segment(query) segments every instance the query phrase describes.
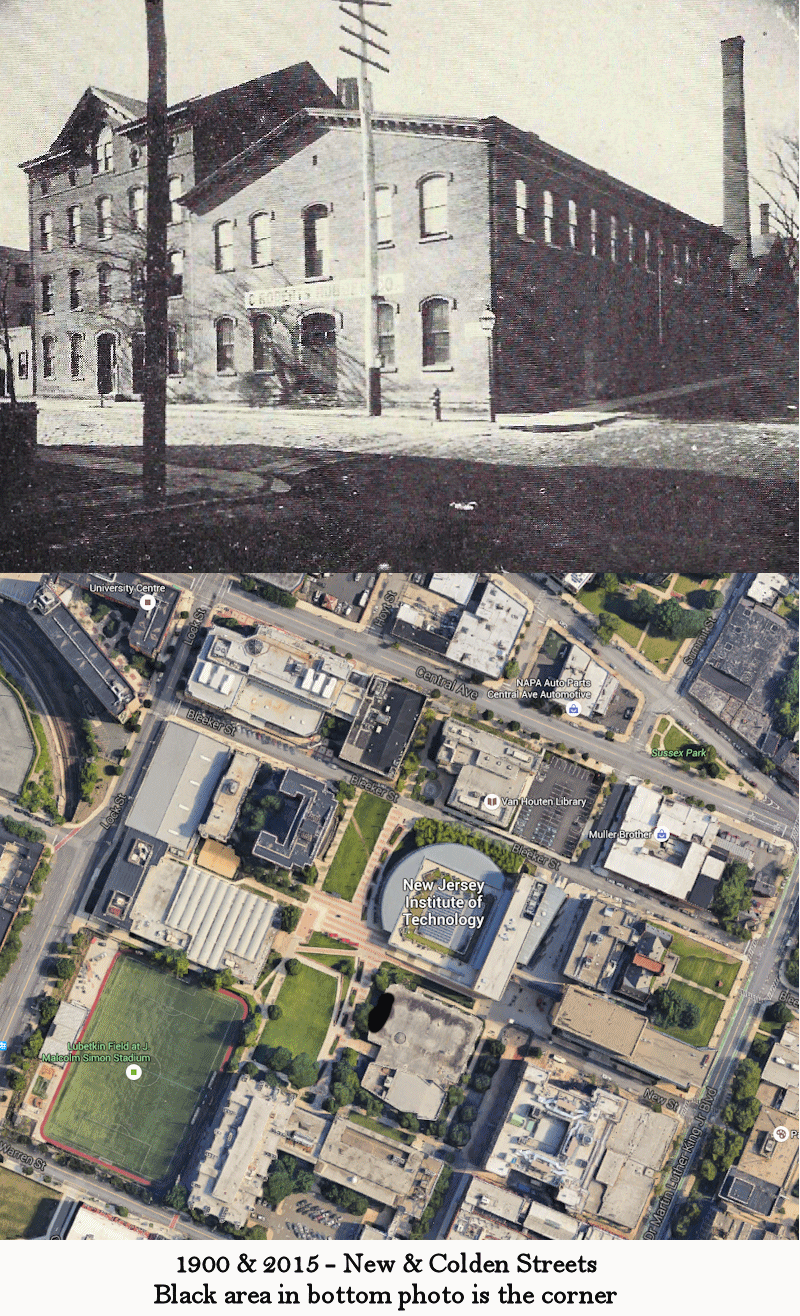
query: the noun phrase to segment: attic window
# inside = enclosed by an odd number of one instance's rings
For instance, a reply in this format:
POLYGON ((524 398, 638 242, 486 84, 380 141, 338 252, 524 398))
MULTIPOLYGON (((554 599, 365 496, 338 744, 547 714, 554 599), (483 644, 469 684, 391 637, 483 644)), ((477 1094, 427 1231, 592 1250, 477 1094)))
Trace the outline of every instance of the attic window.
POLYGON ((168 148, 170 154, 174 154, 178 148, 180 139, 176 134, 169 137, 168 148))
POLYGON ((312 155, 312 166, 317 166, 318 164, 318 157, 316 154, 312 155))
POLYGON ((93 168, 95 173, 108 172, 113 171, 114 166, 113 153, 114 146, 112 129, 106 125, 99 134, 96 142, 93 168))
POLYGON ((47 195, 50 189, 50 184, 48 179, 43 178, 40 183, 40 190, 42 195, 47 195))
POLYGON ((137 146, 132 146, 130 150, 130 163, 132 167, 136 167, 139 163, 141 158, 141 149, 137 146))
POLYGON ((77 173, 75 169, 71 168, 68 172, 68 179, 70 186, 75 186, 77 182, 77 173))

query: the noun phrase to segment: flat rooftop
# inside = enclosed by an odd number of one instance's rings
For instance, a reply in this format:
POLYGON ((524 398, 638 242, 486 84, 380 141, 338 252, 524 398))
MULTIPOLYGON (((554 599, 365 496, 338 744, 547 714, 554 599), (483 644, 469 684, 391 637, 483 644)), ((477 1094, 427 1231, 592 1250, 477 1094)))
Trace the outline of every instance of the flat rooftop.
POLYGON ((34 601, 28 608, 28 614, 83 681, 104 709, 120 720, 135 700, 134 691, 119 671, 105 656, 51 590, 44 589, 39 591, 34 601))
POLYGON ((206 736, 201 732, 177 723, 167 723, 127 819, 128 827, 163 841, 171 848, 185 854, 189 850, 218 784, 230 760, 230 751, 218 741, 206 736))
POLYGON ((573 986, 568 986, 561 1001, 553 1015, 553 1026, 568 1032, 590 1044, 599 1046, 625 1058, 632 1058, 647 1024, 643 1016, 615 1002, 573 986))
POLYGON ((527 607, 513 598, 493 582, 487 582, 479 599, 473 603, 472 610, 463 612, 447 650, 447 656, 452 661, 494 678, 500 678, 528 612, 527 607))
POLYGON ((227 841, 233 829, 244 798, 256 775, 260 761, 257 755, 240 751, 236 751, 224 772, 214 795, 211 809, 205 821, 199 829, 201 835, 223 843, 227 841))
POLYGON ((391 990, 393 1005, 388 1021, 378 1033, 369 1033, 369 1041, 380 1048, 377 1064, 383 1067, 402 1070, 436 1083, 446 1090, 465 1070, 481 1032, 481 1020, 432 998, 395 984, 391 990))
POLYGON ((394 777, 398 771, 407 746, 412 737, 425 703, 425 696, 387 679, 373 677, 339 754, 342 760, 383 776, 394 777))
MULTIPOLYGON (((333 1119, 315 1170, 320 1174, 388 1205, 397 1206, 405 1199, 413 1198, 419 1184, 420 1197, 426 1189, 428 1197, 441 1167, 419 1151, 393 1139, 375 1133, 340 1114, 333 1119)), ((422 1208, 428 1198, 424 1197, 422 1208)))

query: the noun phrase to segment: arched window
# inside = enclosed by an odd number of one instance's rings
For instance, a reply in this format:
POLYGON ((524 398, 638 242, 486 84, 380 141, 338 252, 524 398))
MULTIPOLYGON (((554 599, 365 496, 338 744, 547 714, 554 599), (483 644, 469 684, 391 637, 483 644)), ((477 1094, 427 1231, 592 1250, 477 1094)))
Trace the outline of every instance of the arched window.
POLYGON ((222 317, 216 323, 216 363, 217 373, 233 373, 235 369, 234 344, 234 323, 231 317, 222 317))
POLYGON ((548 190, 543 191, 543 223, 544 241, 549 244, 553 243, 554 202, 553 194, 548 190))
POLYGON ((448 179, 443 175, 434 175, 422 180, 419 186, 420 204, 420 237, 426 237, 443 235, 448 232, 448 179))
POLYGON ((74 205, 69 207, 67 212, 68 220, 68 245, 72 247, 80 246, 81 242, 81 209, 80 205, 74 205))
POLYGON ((170 252, 168 258, 168 297, 179 297, 183 295, 183 278, 184 252, 176 250, 170 252))
POLYGON ((174 224, 181 223, 184 218, 184 212, 182 207, 179 202, 179 198, 183 192, 183 179, 182 175, 170 176, 169 183, 170 217, 170 223, 174 224))
POLYGON ((46 379, 54 378, 55 374, 55 338, 51 335, 45 335, 42 340, 43 364, 43 374, 46 379))
POLYGON ((396 365, 395 344, 395 308, 388 302, 379 302, 377 310, 378 344, 380 362, 382 369, 394 369, 396 365))
POLYGON ((113 133, 111 127, 105 126, 99 135, 96 142, 93 169, 94 173, 111 172, 114 167, 114 152, 113 133))
POLYGON ((329 213, 326 205, 318 204, 305 209, 303 217, 304 230, 305 278, 324 277, 329 273, 329 213))
POLYGON ((110 304, 111 300, 111 267, 106 264, 101 264, 98 268, 98 303, 101 307, 110 304))
POLYGON ((70 309, 74 311, 83 309, 82 292, 82 275, 80 270, 73 269, 69 273, 69 299, 70 309))
POLYGON ((569 243, 571 248, 577 249, 578 245, 578 219, 577 206, 574 200, 570 199, 568 203, 568 225, 569 243))
POLYGON ((53 225, 52 214, 48 212, 40 215, 40 248, 42 252, 51 252, 53 249, 53 225))
POLYGON ((111 237, 112 233, 111 206, 111 198, 107 196, 98 197, 96 204, 97 208, 97 233, 98 239, 107 239, 111 237))
POLYGON ((272 323, 270 317, 265 315, 258 315, 253 318, 252 324, 253 342, 253 372, 263 372, 270 371, 273 365, 272 354, 272 323))
POLYGON ((130 189, 128 194, 129 204, 129 217, 131 229, 135 231, 143 231, 146 224, 146 203, 145 199, 146 195, 145 188, 139 184, 130 189))
POLYGON ((84 355, 83 344, 84 340, 82 334, 77 333, 70 335, 70 359, 71 377, 74 379, 82 379, 84 371, 84 355))
POLYGON ((422 367, 448 364, 450 360, 450 304, 445 298, 431 298, 422 304, 422 367))
POLYGON ((251 265, 256 266, 268 265, 271 261, 271 216, 267 213, 260 213, 253 216, 250 221, 250 249, 251 265))
POLYGON ((51 313, 54 309, 54 276, 49 274, 43 276, 41 280, 42 300, 42 313, 51 313))
POLYGON ((183 374, 183 352, 180 328, 171 324, 168 328, 168 351, 167 356, 168 372, 169 376, 178 376, 183 374))
POLYGON ((218 272, 229 271, 234 268, 233 257, 233 226, 231 221, 224 220, 217 223, 214 228, 215 256, 215 268, 218 272))
POLYGON ((618 223, 616 215, 611 215, 609 219, 609 244, 611 261, 615 262, 618 260, 619 248, 618 223))

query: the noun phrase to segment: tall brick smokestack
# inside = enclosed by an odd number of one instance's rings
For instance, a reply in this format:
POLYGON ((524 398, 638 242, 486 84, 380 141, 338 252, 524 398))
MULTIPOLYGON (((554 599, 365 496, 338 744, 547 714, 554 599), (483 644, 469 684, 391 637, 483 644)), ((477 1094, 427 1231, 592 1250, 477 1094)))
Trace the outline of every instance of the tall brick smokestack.
POLYGON ((743 38, 738 36, 721 41, 723 84, 723 153, 724 231, 739 242, 731 254, 731 266, 735 269, 745 268, 751 256, 751 243, 743 77, 743 38))

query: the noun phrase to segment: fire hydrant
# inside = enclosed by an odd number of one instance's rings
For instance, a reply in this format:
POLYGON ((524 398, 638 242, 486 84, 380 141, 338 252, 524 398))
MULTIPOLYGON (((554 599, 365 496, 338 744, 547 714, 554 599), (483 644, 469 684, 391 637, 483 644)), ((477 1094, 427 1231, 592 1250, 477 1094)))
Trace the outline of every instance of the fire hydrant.
POLYGON ((434 417, 436 421, 441 421, 441 393, 439 388, 435 387, 432 392, 431 397, 431 401, 434 412, 434 417))

